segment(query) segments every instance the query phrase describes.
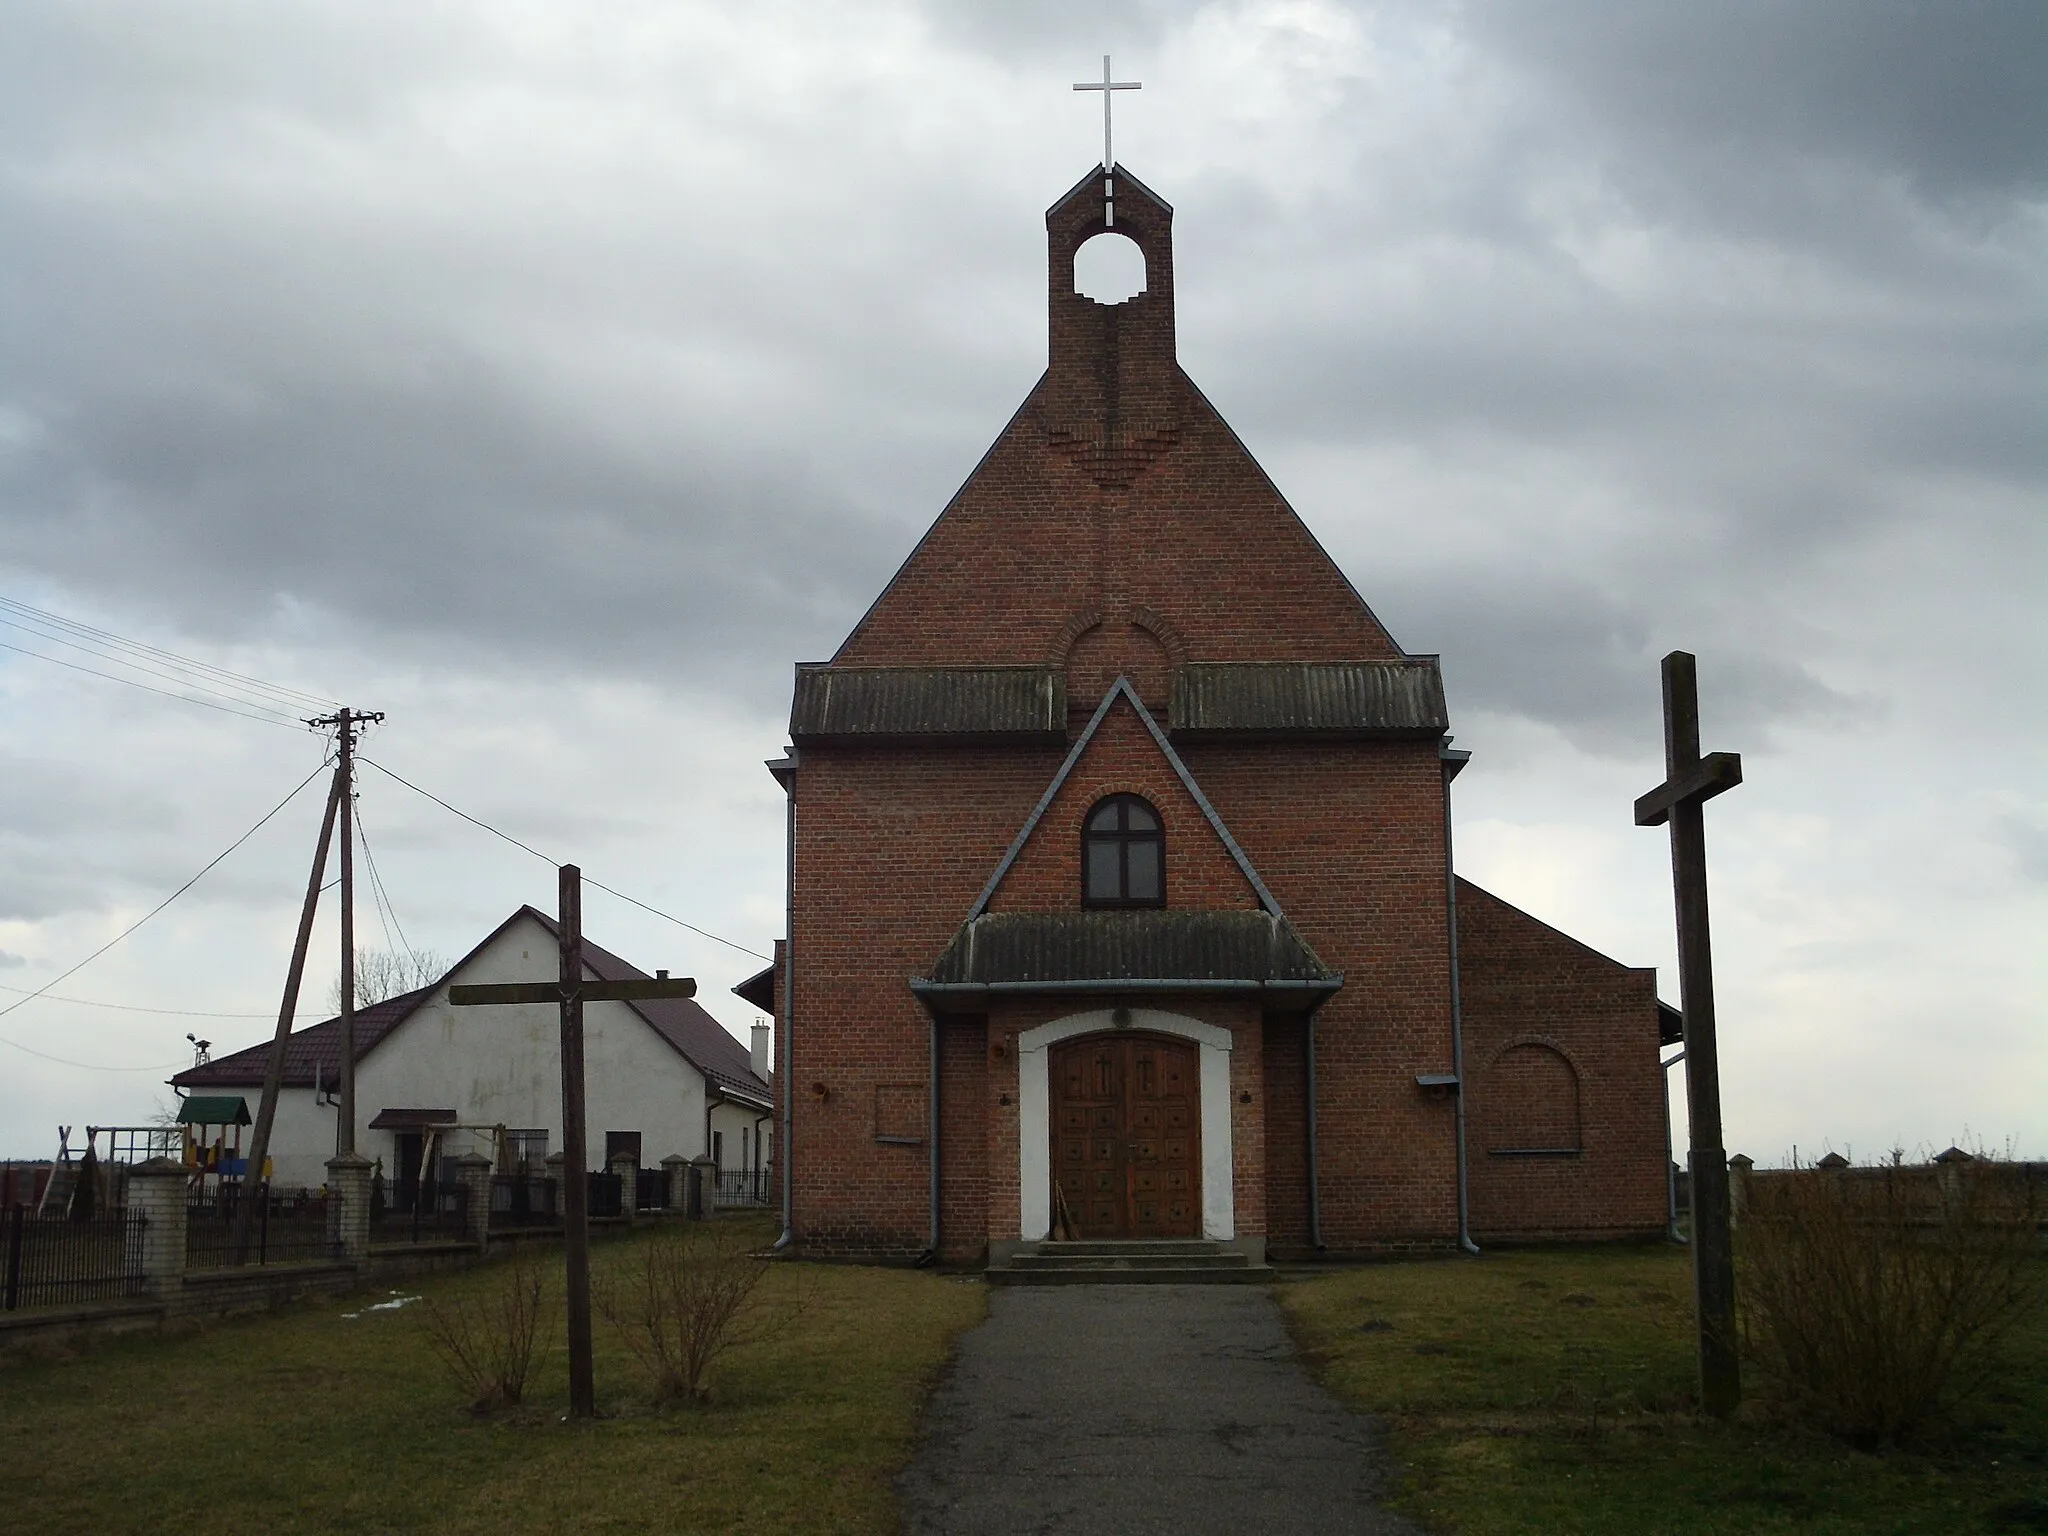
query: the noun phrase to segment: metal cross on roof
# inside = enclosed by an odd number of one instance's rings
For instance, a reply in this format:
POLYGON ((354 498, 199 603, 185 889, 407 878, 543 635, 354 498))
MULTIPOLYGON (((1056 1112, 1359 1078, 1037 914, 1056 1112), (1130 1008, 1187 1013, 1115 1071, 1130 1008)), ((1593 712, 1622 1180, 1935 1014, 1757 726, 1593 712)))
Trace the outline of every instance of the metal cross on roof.
POLYGON ((1100 82, 1083 82, 1072 85, 1075 91, 1102 91, 1104 118, 1104 150, 1102 162, 1104 172, 1105 226, 1114 226, 1113 191, 1113 172, 1115 163, 1112 146, 1112 93, 1122 90, 1139 90, 1143 85, 1139 82, 1117 82, 1113 80, 1110 54, 1103 55, 1103 76, 1100 82))

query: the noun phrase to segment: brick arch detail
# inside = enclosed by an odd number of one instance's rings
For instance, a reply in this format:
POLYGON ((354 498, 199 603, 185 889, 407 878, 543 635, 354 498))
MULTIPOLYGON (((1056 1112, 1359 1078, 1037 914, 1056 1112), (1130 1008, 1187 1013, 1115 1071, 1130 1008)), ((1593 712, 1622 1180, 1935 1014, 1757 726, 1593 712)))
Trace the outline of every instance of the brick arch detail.
POLYGON ((1105 617, 1100 609, 1089 609, 1074 614, 1063 627, 1050 650, 1048 661, 1052 668, 1064 670, 1074 646, 1082 636, 1101 626, 1105 617))
POLYGON ((1178 668, 1188 660, 1188 645, 1184 634, 1176 624, 1149 606, 1141 605, 1131 611, 1130 622, 1149 633, 1160 642, 1173 666, 1178 668))
MULTIPOLYGON (((1532 1047, 1550 1052, 1562 1063, 1570 1077, 1573 1094, 1573 1150, 1583 1152, 1585 1147, 1585 1129, 1591 1118, 1587 1097, 1587 1074, 1571 1050, 1554 1036, 1532 1031, 1507 1040, 1490 1054, 1485 1065, 1488 1078, 1513 1051, 1532 1047)), ((1490 1142, 1495 1132, 1497 1110, 1488 1104, 1483 1082, 1477 1118, 1483 1135, 1490 1142)), ((1482 1150, 1497 1150, 1489 1146, 1482 1150)))

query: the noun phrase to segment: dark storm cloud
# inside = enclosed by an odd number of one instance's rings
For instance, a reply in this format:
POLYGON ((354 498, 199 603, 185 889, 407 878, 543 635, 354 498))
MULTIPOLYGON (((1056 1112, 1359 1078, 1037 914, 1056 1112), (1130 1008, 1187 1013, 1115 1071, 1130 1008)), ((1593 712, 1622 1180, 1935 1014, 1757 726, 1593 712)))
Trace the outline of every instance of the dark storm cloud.
MULTIPOLYGON (((588 95, 510 97, 508 165, 464 153, 465 112, 522 83, 512 38, 457 12, 280 12, 232 7, 178 14, 84 7, 40 13, 0 66, 0 257, 0 558, 216 638, 259 633, 284 610, 317 615, 367 648, 465 669, 598 666, 755 700, 781 692, 791 658, 829 653, 1027 389, 1040 357, 1037 209, 1000 176, 951 178, 935 204, 926 163, 790 143, 788 121, 740 117, 772 179, 622 156, 596 181, 519 130, 520 115, 598 109, 588 95)), ((1616 741, 1611 684, 1661 643, 1679 570, 1732 635, 1786 602, 1785 583, 1919 508, 1879 481, 1949 474, 2033 483, 2037 340, 2009 323, 2025 275, 1997 201, 2038 185, 2041 104, 2023 88, 2028 22, 2018 8, 1616 7, 1564 4, 1361 10, 1393 56, 1431 26, 1466 27, 1455 139, 1420 157, 1387 150, 1370 121, 1383 82, 1348 77, 1321 125, 1332 194, 1290 203, 1262 171, 1198 167, 1168 191, 1186 210, 1182 337, 1216 364, 1202 379, 1259 450, 1398 448, 1512 466, 1520 452, 1579 458, 1645 511, 1642 530, 1559 536, 1554 598, 1504 603, 1527 556, 1514 539, 1438 580, 1407 559, 1397 608, 1446 650, 1474 700, 1543 718, 1586 744, 1616 741), (1611 234, 1654 242, 1648 262, 1694 262, 1700 286, 1614 278, 1589 251, 1611 234), (1763 271, 1818 231, 1789 296, 1763 271), (1609 191, 1560 212, 1554 189, 1592 179, 1609 191), (1855 173, 1817 182, 1818 160, 1855 173)), ((1062 14, 994 4, 926 10, 935 57, 1083 76, 1082 32, 1165 52, 1187 40, 1192 12, 1148 3, 1062 14)), ((1738 645, 1758 722, 1854 709, 1762 634, 1738 645)), ((676 80, 649 135, 691 151, 718 144, 745 100, 676 80)), ((859 91, 835 105, 856 144, 896 97, 859 91)), ((1318 506, 1312 519, 1341 553, 1361 547, 1318 506)))
POLYGON ((1678 159, 1693 171, 1712 159, 1736 174, 1767 181, 1799 172, 1801 161, 1824 160, 1903 174, 1920 194, 1942 202, 1961 197, 2030 195, 2048 188, 2048 9, 2027 0, 1874 0, 1848 5, 1788 0, 1734 0, 1705 6, 1678 0, 1473 0, 1464 11, 1476 38, 1537 71, 1607 124, 1618 139, 1635 141, 1644 160, 1678 159))

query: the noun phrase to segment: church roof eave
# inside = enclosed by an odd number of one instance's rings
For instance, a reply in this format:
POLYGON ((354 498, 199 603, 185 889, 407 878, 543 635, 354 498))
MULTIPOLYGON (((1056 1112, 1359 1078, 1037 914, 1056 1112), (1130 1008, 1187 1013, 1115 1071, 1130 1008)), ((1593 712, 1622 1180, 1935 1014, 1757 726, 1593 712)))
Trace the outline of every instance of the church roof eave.
POLYGON ((911 990, 925 999, 1010 994, 1142 991, 1224 992, 1320 999, 1342 988, 1343 975, 1329 970, 1290 922, 1277 914, 1249 910, 1125 909, 984 914, 963 924, 933 963, 928 976, 910 978, 911 990))

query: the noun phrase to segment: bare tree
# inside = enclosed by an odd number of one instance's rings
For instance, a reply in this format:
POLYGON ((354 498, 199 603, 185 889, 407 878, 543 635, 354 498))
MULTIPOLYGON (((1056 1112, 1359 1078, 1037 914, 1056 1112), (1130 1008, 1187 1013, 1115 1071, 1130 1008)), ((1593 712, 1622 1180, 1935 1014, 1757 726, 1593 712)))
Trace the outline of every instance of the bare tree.
MULTIPOLYGON (((355 959, 355 1006, 360 1009, 395 996, 434 984, 446 974, 452 963, 443 955, 431 949, 397 952, 357 948, 355 959)), ((334 1011, 339 1012, 341 1005, 340 980, 338 974, 330 989, 330 1003, 334 1011)))

